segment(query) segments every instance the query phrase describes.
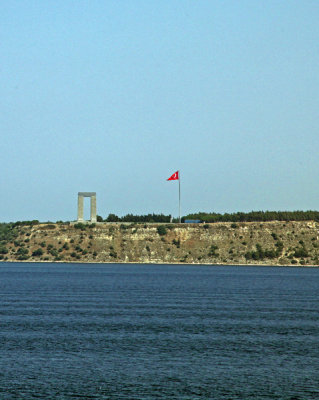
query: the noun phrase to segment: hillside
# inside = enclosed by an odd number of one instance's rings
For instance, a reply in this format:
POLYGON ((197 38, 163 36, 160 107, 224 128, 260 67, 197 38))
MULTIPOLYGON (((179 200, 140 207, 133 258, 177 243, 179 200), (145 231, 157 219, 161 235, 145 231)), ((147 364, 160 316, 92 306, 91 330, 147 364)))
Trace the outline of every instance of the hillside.
POLYGON ((307 221, 309 222, 268 222, 196 224, 131 224, 99 223, 94 225, 74 224, 65 224, 5 225, 7 230, 2 229, 0 239, 0 259, 4 261, 51 261, 74 262, 106 262, 179 263, 212 264, 249 264, 272 265, 319 265, 319 222, 307 221))

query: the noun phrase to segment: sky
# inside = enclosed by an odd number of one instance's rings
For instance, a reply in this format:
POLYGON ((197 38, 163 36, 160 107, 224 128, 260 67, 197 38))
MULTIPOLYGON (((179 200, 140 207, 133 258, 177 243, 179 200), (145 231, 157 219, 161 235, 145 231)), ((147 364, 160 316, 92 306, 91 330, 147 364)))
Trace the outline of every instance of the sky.
MULTIPOLYGON (((319 26, 319 2, 315 0, 78 0, 11 0, 0 2, 0 139, 1 163, 0 186, 0 222, 37 219, 41 221, 75 220, 77 215, 77 192, 82 191, 97 191, 97 213, 105 219, 110 212, 118 215, 158 213, 178 215, 178 182, 165 180, 177 170, 181 171, 181 215, 202 211, 219 213, 258 210, 319 210, 319 26)), ((85 217, 89 219, 89 198, 85 203, 85 217)))

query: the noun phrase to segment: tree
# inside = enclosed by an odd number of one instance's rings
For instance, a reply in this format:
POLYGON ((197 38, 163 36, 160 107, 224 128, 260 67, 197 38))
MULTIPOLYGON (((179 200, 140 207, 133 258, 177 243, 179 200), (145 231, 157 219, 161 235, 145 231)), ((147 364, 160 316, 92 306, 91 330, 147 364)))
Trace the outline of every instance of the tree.
POLYGON ((118 216, 114 214, 109 214, 106 220, 108 222, 118 222, 120 220, 118 216))

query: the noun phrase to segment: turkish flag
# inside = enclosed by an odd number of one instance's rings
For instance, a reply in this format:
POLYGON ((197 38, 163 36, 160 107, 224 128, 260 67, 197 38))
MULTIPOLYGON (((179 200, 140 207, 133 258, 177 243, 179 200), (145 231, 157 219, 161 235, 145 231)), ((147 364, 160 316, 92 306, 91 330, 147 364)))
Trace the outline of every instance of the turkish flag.
POLYGON ((167 181, 174 180, 179 180, 179 171, 177 171, 167 179, 167 181))

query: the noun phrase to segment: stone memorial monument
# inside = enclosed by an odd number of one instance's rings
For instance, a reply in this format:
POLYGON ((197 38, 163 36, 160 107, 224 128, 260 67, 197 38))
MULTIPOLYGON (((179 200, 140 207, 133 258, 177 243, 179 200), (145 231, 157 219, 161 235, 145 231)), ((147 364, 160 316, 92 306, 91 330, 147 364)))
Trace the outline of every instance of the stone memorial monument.
POLYGON ((96 192, 78 192, 78 212, 77 221, 80 222, 84 222, 84 197, 90 197, 90 222, 92 223, 96 223, 97 221, 96 206, 96 192))

